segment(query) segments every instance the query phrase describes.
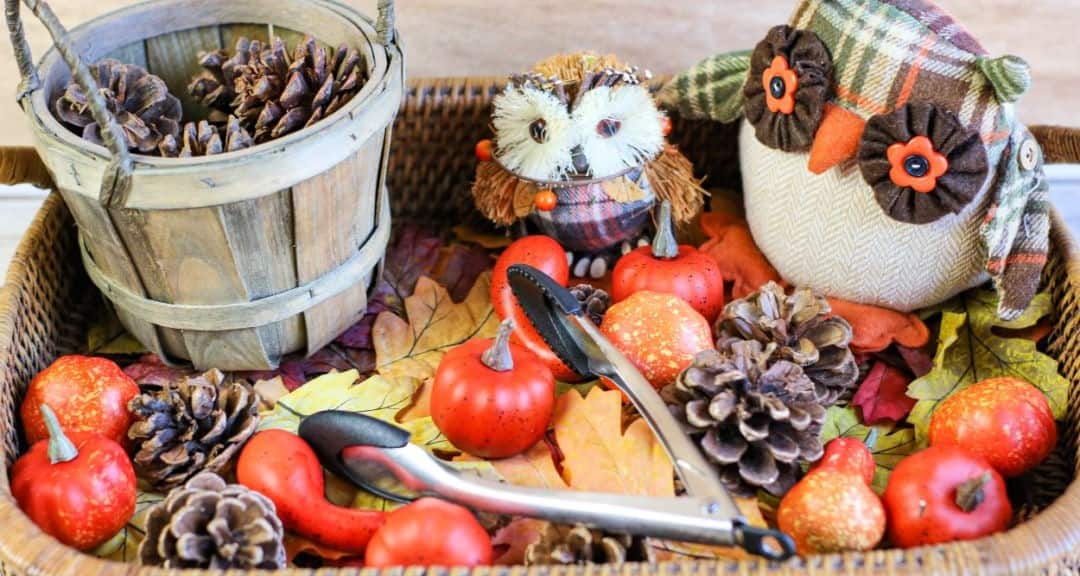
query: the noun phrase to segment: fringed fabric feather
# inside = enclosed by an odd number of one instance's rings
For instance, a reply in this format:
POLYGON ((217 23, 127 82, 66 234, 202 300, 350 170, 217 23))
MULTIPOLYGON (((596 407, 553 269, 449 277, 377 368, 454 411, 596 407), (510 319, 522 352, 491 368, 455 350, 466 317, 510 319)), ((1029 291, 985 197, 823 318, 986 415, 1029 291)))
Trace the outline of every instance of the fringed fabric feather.
POLYGON ((707 193, 701 186, 701 180, 694 177, 692 163, 673 145, 667 145, 658 157, 645 165, 646 174, 659 203, 667 199, 672 205, 672 215, 675 223, 681 226, 689 223, 702 211, 707 193))

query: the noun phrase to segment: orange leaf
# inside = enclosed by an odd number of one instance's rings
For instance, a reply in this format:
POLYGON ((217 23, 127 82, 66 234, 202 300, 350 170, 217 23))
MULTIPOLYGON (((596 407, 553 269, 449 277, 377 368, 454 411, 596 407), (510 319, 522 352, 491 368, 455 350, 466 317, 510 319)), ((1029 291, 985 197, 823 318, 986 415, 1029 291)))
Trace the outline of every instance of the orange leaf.
POLYGON ((553 420, 556 441, 564 457, 562 464, 563 477, 569 486, 579 490, 653 496, 674 496, 673 467, 662 446, 643 419, 635 420, 623 433, 622 428, 622 395, 619 391, 603 390, 597 387, 592 389, 584 399, 576 390, 565 393, 558 399, 553 420))
MULTIPOLYGON (((570 488, 560 475, 555 466, 551 452, 546 442, 541 441, 522 454, 514 457, 490 462, 496 470, 507 482, 516 485, 538 488, 553 489, 565 489, 570 488)), ((565 396, 574 393, 569 391, 565 396)))
POLYGON ((529 518, 516 518, 506 526, 497 532, 491 542, 497 551, 504 550, 494 561, 494 565, 519 565, 524 563, 526 549, 531 544, 538 541, 544 528, 548 524, 546 521, 529 518))
POLYGON ((420 386, 414 395, 412 404, 397 415, 398 422, 405 422, 430 416, 430 405, 431 399, 432 379, 426 379, 420 386))
POLYGON ((832 298, 827 299, 834 314, 848 321, 853 329, 853 339, 850 347, 856 352, 875 352, 883 350, 894 342, 908 348, 920 348, 928 342, 930 334, 928 328, 917 315, 899 312, 889 309, 832 298))
POLYGON ((721 274, 727 281, 733 281, 732 297, 741 298, 757 290, 769 281, 775 281, 782 285, 786 285, 780 276, 754 242, 747 223, 740 218, 731 214, 717 213, 706 213, 701 216, 701 228, 711 238, 701 246, 700 250, 710 256, 716 261, 721 274))
POLYGON ((306 538, 287 532, 286 532, 283 539, 286 552, 287 561, 291 563, 301 554, 305 553, 314 555, 326 560, 336 561, 355 555, 351 552, 345 552, 329 548, 318 544, 306 538))
MULTIPOLYGON (((737 560, 751 558, 750 554, 737 547, 715 546, 700 544, 651 539, 648 543, 652 546, 656 562, 675 561, 685 561, 689 559, 733 559, 737 560)), ((759 507, 757 498, 734 497, 736 504, 749 525, 762 528, 767 527, 767 523, 763 516, 759 507)))

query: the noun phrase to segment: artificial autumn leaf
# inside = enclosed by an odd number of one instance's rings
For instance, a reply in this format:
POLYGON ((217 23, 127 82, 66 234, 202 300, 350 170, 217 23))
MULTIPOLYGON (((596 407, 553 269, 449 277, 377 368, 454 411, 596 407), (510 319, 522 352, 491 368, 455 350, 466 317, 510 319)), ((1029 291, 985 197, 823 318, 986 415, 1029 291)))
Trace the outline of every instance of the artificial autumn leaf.
POLYGON ((189 365, 183 366, 172 366, 165 364, 163 360, 153 353, 149 353, 142 356, 135 362, 123 368, 124 372, 140 386, 157 387, 162 387, 186 377, 200 374, 189 365))
POLYGON ((383 376, 407 376, 422 380, 432 377, 443 356, 448 350, 473 338, 489 338, 496 334, 499 322, 489 298, 491 275, 489 270, 480 276, 463 302, 455 303, 445 288, 430 278, 423 277, 417 282, 415 292, 403 301, 407 320, 391 312, 385 312, 379 315, 373 327, 373 341, 376 354, 376 368, 383 376))
POLYGON ((918 348, 927 344, 930 336, 929 330, 918 315, 894 311, 889 309, 832 298, 827 299, 834 315, 842 317, 852 325, 853 337, 850 345, 854 352, 875 352, 884 350, 894 343, 908 348, 918 348))
POLYGON ((492 539, 492 545, 498 553, 493 563, 494 565, 511 566, 525 564, 525 553, 529 545, 540 540, 543 531, 549 522, 531 518, 519 517, 513 519, 509 524, 496 532, 492 539))
POLYGON ((138 549, 145 536, 146 521, 150 507, 166 498, 161 494, 139 491, 137 492, 135 512, 121 531, 115 536, 92 552, 96 556, 118 562, 137 563, 139 558, 138 549))
POLYGON ((699 249, 713 258, 726 282, 733 282, 732 298, 743 298, 771 281, 786 286, 783 280, 754 242, 747 222, 736 215, 713 212, 701 214, 700 227, 709 238, 699 249))
POLYGON ((282 377, 278 376, 267 380, 258 380, 254 383, 253 388, 258 395, 260 402, 260 410, 272 410, 278 400, 283 397, 289 394, 290 390, 285 385, 282 377))
POLYGON ((1057 361, 1039 351, 1035 342, 1025 338, 1005 338, 995 333, 994 327, 1010 330, 1021 330, 1033 326, 1054 310, 1048 293, 1037 294, 1024 313, 1013 321, 1002 321, 997 316, 997 295, 994 291, 979 289, 961 294, 942 307, 938 347, 932 371, 910 384, 907 394, 918 401, 907 418, 914 425, 920 444, 926 444, 932 414, 939 404, 954 393, 972 384, 994 377, 1016 377, 1029 382, 1044 392, 1056 420, 1063 418, 1067 407, 1068 381, 1057 372, 1057 361))
POLYGON ((496 232, 491 232, 483 230, 479 230, 469 225, 464 224, 456 226, 451 229, 456 238, 460 242, 473 243, 490 250, 499 250, 505 248, 511 244, 513 240, 508 231, 496 232))
POLYGON ((931 371, 933 367, 933 356, 932 351, 928 351, 927 347, 911 348, 900 346, 895 348, 913 374, 917 377, 923 376, 931 371))
MULTIPOLYGON (((656 562, 698 560, 733 560, 748 559, 753 557, 744 550, 737 547, 719 546, 663 540, 650 538, 648 541, 654 552, 656 562)), ((734 501, 748 525, 763 528, 767 527, 767 523, 761 511, 756 498, 734 497, 734 501)))
POLYGON ((459 302, 466 298, 475 283, 482 273, 492 268, 494 263, 492 257, 487 251, 476 245, 470 244, 455 243, 441 250, 438 261, 432 270, 432 277, 450 293, 451 297, 455 302, 459 302))
POLYGON ((120 322, 110 306, 103 306, 98 317, 90 327, 87 333, 87 350, 88 354, 113 355, 127 355, 144 354, 148 351, 145 346, 129 334, 120 322))
POLYGON ((393 239, 384 256, 384 268, 382 276, 371 294, 371 300, 380 301, 391 309, 402 313, 405 299, 413 293, 418 280, 423 276, 428 275, 437 263, 442 240, 426 229, 414 224, 408 224, 396 228, 393 239))
POLYGON ((853 437, 866 443, 872 432, 876 432, 870 447, 876 466, 872 487, 878 494, 882 494, 887 484, 889 474, 901 460, 918 449, 915 437, 915 431, 909 427, 896 427, 891 424, 881 424, 870 426, 862 424, 852 406, 833 406, 828 409, 822 432, 822 442, 826 443, 834 438, 843 437, 853 437))
POLYGON ((852 398, 851 405, 860 408, 863 422, 871 424, 884 420, 900 421, 907 415, 915 404, 915 400, 905 395, 908 385, 913 379, 902 370, 881 361, 876 361, 852 398))
POLYGON ((297 535, 290 532, 285 532, 283 540, 286 553, 286 559, 289 564, 293 564, 297 557, 303 554, 315 556, 326 560, 335 561, 344 559, 356 555, 352 552, 345 552, 329 548, 316 543, 309 539, 297 535))

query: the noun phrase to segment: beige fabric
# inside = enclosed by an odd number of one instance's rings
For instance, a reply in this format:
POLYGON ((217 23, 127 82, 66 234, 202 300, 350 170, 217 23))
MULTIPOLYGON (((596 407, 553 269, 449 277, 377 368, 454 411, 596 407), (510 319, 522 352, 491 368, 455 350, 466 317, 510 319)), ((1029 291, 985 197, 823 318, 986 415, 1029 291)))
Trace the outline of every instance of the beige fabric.
POLYGON ((894 221, 883 212, 854 162, 817 176, 807 170, 808 155, 786 153, 765 147, 755 138, 753 128, 744 122, 740 135, 740 154, 747 217, 755 241, 778 272, 792 285, 810 287, 832 297, 906 311, 930 306, 988 280, 983 268, 986 256, 978 230, 987 203, 987 185, 962 214, 947 216, 931 224, 915 225, 894 221))

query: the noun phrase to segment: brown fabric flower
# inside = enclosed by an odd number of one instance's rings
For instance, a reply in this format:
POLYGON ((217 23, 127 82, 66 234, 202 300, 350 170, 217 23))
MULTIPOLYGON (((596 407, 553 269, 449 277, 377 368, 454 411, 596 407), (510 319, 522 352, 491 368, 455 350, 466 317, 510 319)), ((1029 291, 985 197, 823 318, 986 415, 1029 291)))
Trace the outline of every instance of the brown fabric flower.
POLYGON ((959 213, 975 198, 985 181, 989 171, 986 151, 978 133, 963 126, 955 115, 930 103, 919 102, 909 104, 891 113, 871 117, 864 130, 858 154, 860 168, 865 180, 874 190, 877 202, 890 217, 901 222, 920 224, 933 222, 950 213, 959 213), (939 156, 943 156, 947 162, 944 172, 940 171, 939 156), (933 187, 916 185, 920 181, 926 181, 930 175, 933 187))
POLYGON ((782 25, 771 29, 764 40, 757 45, 752 53, 749 77, 743 89, 745 118, 754 126, 758 140, 769 147, 789 152, 806 151, 810 148, 822 116, 832 80, 832 61, 828 50, 815 33, 782 25))

